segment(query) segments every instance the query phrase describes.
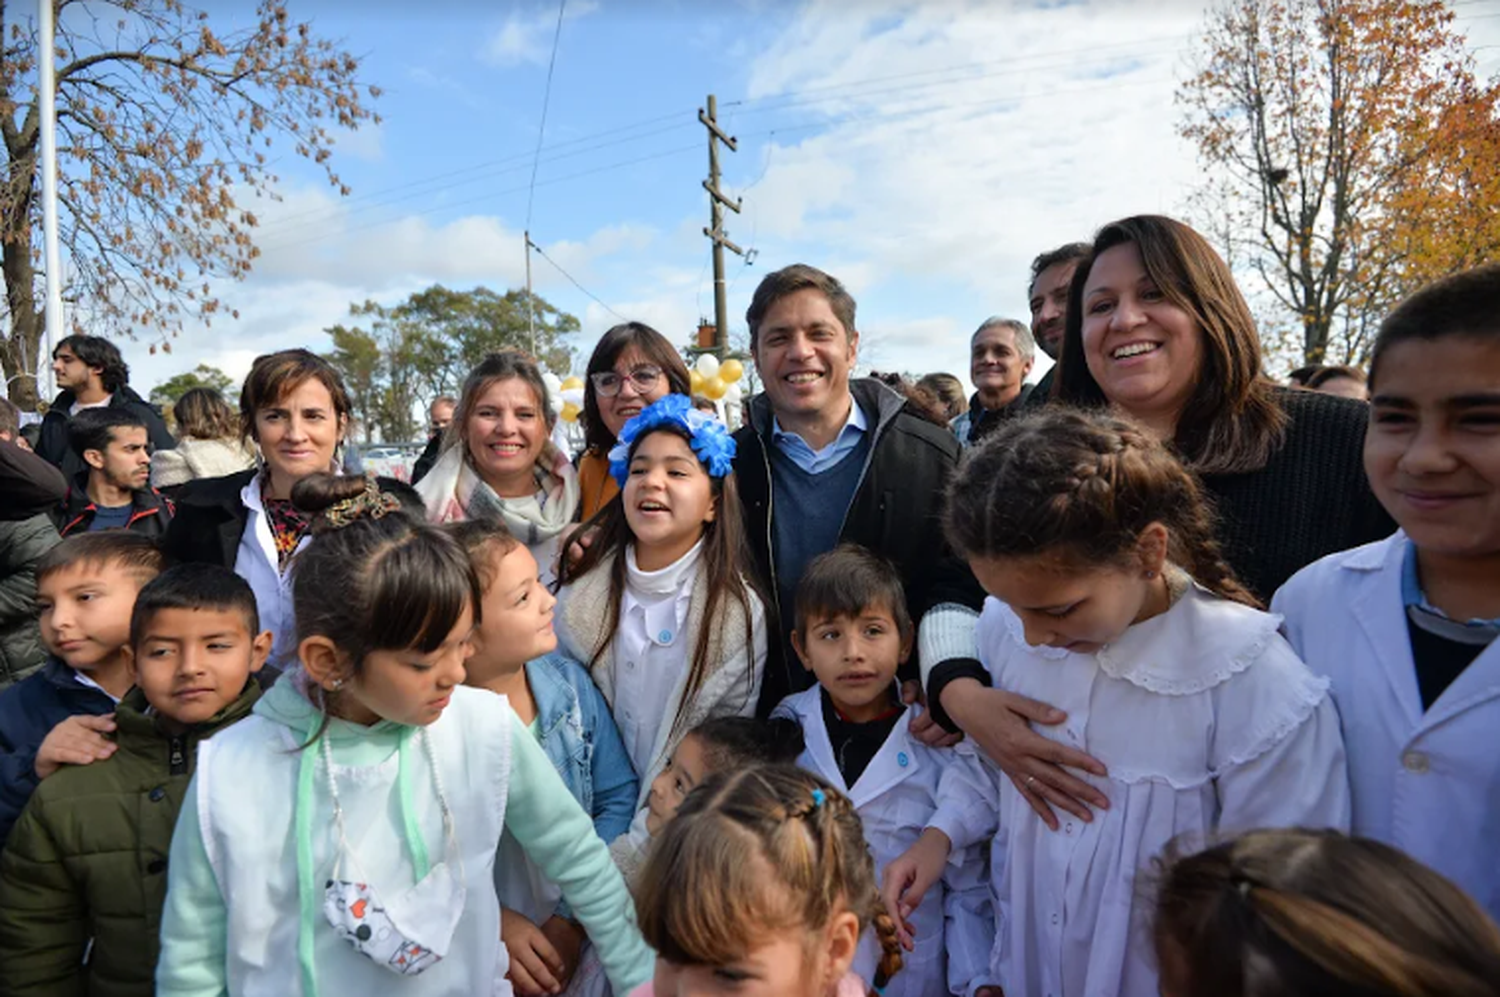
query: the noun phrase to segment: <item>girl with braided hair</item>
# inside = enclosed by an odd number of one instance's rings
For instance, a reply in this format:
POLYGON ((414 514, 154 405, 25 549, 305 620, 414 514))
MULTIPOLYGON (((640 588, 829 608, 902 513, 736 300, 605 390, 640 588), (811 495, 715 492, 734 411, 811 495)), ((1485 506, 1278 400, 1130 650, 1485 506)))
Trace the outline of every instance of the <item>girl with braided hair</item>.
POLYGON ((873 865, 856 811, 849 800, 817 776, 789 765, 747 767, 711 778, 692 792, 655 842, 645 869, 637 902, 638 922, 648 944, 658 952, 654 982, 636 990, 631 997, 734 994, 738 997, 862 997, 871 992, 850 970, 863 929, 872 925, 884 951, 872 984, 878 991, 902 965, 896 927, 879 902, 873 865))
MULTIPOLYGON (((1057 725, 1038 728, 1057 748, 1087 751, 1105 771, 1073 773, 1109 801, 1087 821, 1065 814, 1060 827, 1051 830, 1032 805, 1035 777, 1017 773, 997 782, 998 826, 991 871, 999 929, 990 971, 1007 993, 1078 997, 1097 993, 1155 997, 1158 973, 1143 939, 1136 876, 1174 837, 1292 826, 1348 828, 1349 796, 1344 748, 1327 681, 1314 676, 1278 632, 1279 618, 1265 613, 1224 562, 1213 535, 1211 511, 1196 480, 1149 430, 1110 415, 1049 408, 1007 425, 966 457, 950 488, 946 531, 989 594, 978 627, 980 658, 997 688, 1057 706, 1067 714, 1057 725)), ((899 914, 937 876, 920 862, 903 874, 907 896, 891 898, 899 914)))

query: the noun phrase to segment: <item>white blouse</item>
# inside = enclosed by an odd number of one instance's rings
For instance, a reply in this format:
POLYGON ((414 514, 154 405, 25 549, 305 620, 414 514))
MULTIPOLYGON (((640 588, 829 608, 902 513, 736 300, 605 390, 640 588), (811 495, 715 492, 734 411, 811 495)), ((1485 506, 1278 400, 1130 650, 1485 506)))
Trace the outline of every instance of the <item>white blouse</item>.
POLYGON ((998 778, 999 828, 991 851, 999 930, 991 960, 991 972, 1008 993, 1053 997, 1157 997, 1158 986, 1149 928, 1149 878, 1165 845, 1181 835, 1190 852, 1220 837, 1264 826, 1349 827, 1350 805, 1344 746, 1326 680, 1313 676, 1278 632, 1280 618, 1218 598, 1194 585, 1165 613, 1129 628, 1119 639, 1089 655, 1027 645, 1021 621, 998 599, 987 599, 978 626, 980 653, 997 687, 1049 703, 1069 715, 1060 726, 1036 726, 1037 733, 1091 754, 1110 772, 1104 779, 1073 772, 1103 792, 1111 803, 1088 824, 1060 811, 1061 829, 1050 832, 1007 778, 998 778))
POLYGON ((672 720, 667 714, 674 690, 688 667, 692 651, 682 637, 692 596, 692 584, 702 546, 702 539, 689 552, 668 567, 649 573, 638 568, 633 544, 626 548, 626 583, 611 660, 614 682, 613 713, 632 764, 638 774, 650 771, 660 728, 672 720))

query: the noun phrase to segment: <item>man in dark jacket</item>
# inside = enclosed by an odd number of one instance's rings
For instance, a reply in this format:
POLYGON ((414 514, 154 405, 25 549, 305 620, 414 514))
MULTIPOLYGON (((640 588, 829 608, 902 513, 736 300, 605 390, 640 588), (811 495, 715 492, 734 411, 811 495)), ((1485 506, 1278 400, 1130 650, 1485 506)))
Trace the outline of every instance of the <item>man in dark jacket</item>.
MULTIPOLYGON (((1070 243, 1039 255, 1032 263, 1029 296, 1032 335, 1036 344, 1055 361, 1060 354, 1066 320, 1071 282, 1079 263, 1092 257, 1092 247, 1086 243, 1070 243)), ((1042 378, 1023 404, 1030 406, 1045 404, 1051 397, 1053 379, 1057 369, 1055 364, 1042 378)))
POLYGON ((75 413, 92 408, 124 409, 134 414, 146 429, 151 449, 171 449, 175 443, 158 411, 128 386, 129 369, 116 346, 101 337, 76 335, 64 338, 54 350, 52 366, 60 391, 44 418, 36 450, 39 455, 60 468, 70 481, 88 468, 70 446, 68 428, 75 413))
MULTIPOLYGON (((974 629, 983 593, 965 564, 944 541, 941 520, 942 493, 961 452, 953 434, 916 414, 899 395, 873 379, 849 380, 859 345, 854 300, 834 277, 800 263, 768 275, 759 285, 747 314, 753 356, 765 391, 750 404, 750 425, 737 431, 736 477, 745 511, 747 538, 777 626, 763 677, 759 713, 766 716, 784 696, 813 684, 791 649, 793 592, 810 559, 845 541, 860 544, 894 562, 905 584, 911 617, 919 626, 919 654, 933 661, 977 662, 974 629)), ((923 715, 920 736, 940 738, 923 715)), ((917 678, 915 661, 906 677, 917 678)))
POLYGON ((1024 383, 1033 366, 1035 346, 1029 327, 1017 320, 995 316, 987 319, 971 337, 971 379, 977 388, 967 411, 952 420, 951 427, 963 446, 974 446, 1007 420, 1022 412, 1033 389, 1032 385, 1024 383))
POLYGON ((39 668, 46 659, 37 620, 35 566, 60 539, 51 515, 67 491, 66 482, 55 467, 16 444, 19 411, 8 400, 0 399, 0 691, 39 668))
POLYGON ((441 454, 442 444, 448 428, 452 421, 457 403, 453 397, 444 395, 434 399, 429 406, 429 440, 426 446, 415 462, 411 474, 411 482, 414 486, 429 472, 441 454))
POLYGON ((74 418, 69 426, 70 442, 75 452, 85 463, 87 471, 76 477, 58 511, 58 529, 62 536, 105 529, 127 529, 154 537, 164 535, 174 513, 172 503, 149 485, 151 460, 146 427, 136 413, 126 409, 85 409, 74 418))

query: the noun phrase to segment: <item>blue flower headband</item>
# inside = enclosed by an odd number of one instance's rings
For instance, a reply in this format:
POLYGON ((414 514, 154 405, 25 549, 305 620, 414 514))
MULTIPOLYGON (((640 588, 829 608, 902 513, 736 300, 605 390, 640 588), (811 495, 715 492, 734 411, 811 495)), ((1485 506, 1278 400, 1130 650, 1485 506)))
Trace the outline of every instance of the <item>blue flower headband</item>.
POLYGON ((694 408, 690 397, 680 394, 668 394, 652 404, 627 422, 620 432, 618 443, 608 454, 610 473, 623 489, 629 476, 629 455, 631 446, 638 438, 655 429, 669 427, 684 430, 689 435, 691 448, 710 476, 721 478, 730 473, 736 453, 736 443, 724 425, 710 415, 694 408))

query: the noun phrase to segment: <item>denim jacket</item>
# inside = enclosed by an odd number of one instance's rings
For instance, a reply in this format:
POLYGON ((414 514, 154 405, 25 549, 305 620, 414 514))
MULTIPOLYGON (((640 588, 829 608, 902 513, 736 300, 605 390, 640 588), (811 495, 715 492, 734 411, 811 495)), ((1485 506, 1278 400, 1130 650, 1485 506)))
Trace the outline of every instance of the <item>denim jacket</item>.
POLYGON ((542 748, 581 807, 590 815, 600 838, 607 844, 627 830, 634 816, 639 784, 608 705, 584 666, 565 656, 554 652, 526 663, 527 678, 537 709, 537 728, 542 748))

